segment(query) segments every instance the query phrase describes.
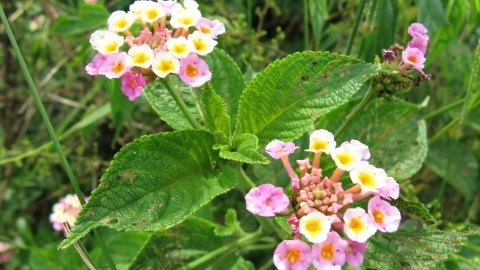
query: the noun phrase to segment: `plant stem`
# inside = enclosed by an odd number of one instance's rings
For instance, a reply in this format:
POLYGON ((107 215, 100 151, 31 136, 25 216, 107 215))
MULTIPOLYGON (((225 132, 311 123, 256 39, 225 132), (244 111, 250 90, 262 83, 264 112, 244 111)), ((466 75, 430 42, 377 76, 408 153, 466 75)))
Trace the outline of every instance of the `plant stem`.
POLYGON ((424 115, 424 120, 428 120, 434 117, 458 106, 463 104, 465 100, 465 98, 462 98, 458 100, 444 106, 432 112, 425 116, 424 115))
POLYGON ((210 260, 222 254, 227 252, 232 249, 241 248, 241 247, 249 244, 249 243, 257 241, 257 238, 263 233, 260 229, 255 232, 249 234, 230 243, 210 252, 203 256, 183 266, 181 269, 191 269, 197 267, 210 260))
POLYGON ((177 91, 172 84, 170 80, 171 79, 162 79, 159 81, 161 81, 168 91, 173 98, 177 105, 180 109, 186 118, 189 123, 191 124, 194 129, 201 129, 202 127, 194 118, 193 116, 188 109, 188 108, 183 100, 177 91))
POLYGON ((309 17, 308 14, 308 0, 303 0, 303 20, 304 38, 304 50, 309 50, 309 32, 308 21, 309 17))
POLYGON ((460 119, 461 118, 456 118, 452 120, 439 131, 428 140, 428 144, 431 145, 439 139, 445 133, 451 128, 458 123, 459 123, 460 119))
POLYGON ((346 55, 349 55, 351 52, 351 48, 352 50, 354 40, 358 31, 358 28, 360 20, 362 15, 366 0, 361 0, 358 8, 357 11, 355 19, 353 28, 351 34, 350 34, 346 52, 346 55))
MULTIPOLYGON (((66 157, 60 144, 40 97, 37 89, 34 83, 27 66, 8 21, 8 20, 1 4, 0 5, 0 17, 4 26, 17 58, 25 78, 29 86, 29 90, 34 100, 37 109, 41 115, 43 121, 52 140, 60 159, 60 163, 68 177, 77 196, 83 206, 85 203, 85 199, 66 157)), ((105 249, 104 252, 112 269, 116 269, 115 265, 107 249, 105 249)), ((99 241, 103 242, 103 240, 99 237, 99 241)), ((80 240, 78 244, 82 245, 80 240)), ((102 247, 106 246, 103 243, 102 247)))
POLYGON ((334 135, 336 137, 337 137, 343 132, 346 127, 350 125, 350 124, 359 114, 364 108, 375 96, 375 92, 372 86, 371 84, 369 88, 361 101, 347 117, 345 121, 343 121, 342 125, 338 128, 334 135))

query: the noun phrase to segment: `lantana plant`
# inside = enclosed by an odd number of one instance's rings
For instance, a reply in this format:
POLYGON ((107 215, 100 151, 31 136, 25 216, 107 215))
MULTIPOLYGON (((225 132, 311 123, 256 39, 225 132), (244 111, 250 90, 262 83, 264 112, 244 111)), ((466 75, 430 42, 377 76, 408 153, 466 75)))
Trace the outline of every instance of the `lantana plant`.
MULTIPOLYGON (((415 209, 423 213, 420 218, 431 218, 423 205, 402 200, 397 179, 405 179, 417 172, 426 155, 427 143, 424 123, 417 118, 418 107, 395 97, 431 77, 425 73, 425 54, 428 41, 427 30, 422 24, 413 23, 407 31, 413 37, 406 47, 396 45, 384 50, 372 64, 353 57, 327 52, 299 52, 275 61, 247 82, 239 68, 227 53, 217 48, 218 36, 226 32, 223 23, 202 16, 198 4, 194 0, 174 1, 134 1, 127 11, 114 11, 103 28, 91 33, 90 42, 96 54, 85 69, 89 75, 121 80, 121 90, 129 100, 133 101, 143 95, 153 109, 174 131, 143 136, 124 146, 115 156, 71 228, 67 227, 67 238, 61 243, 60 249, 74 245, 89 232, 103 226, 123 231, 147 231, 151 235, 131 264, 132 269, 186 268, 190 269, 250 267, 247 245, 259 244, 250 250, 270 248, 269 259, 278 269, 338 269, 347 264, 353 267, 379 265, 395 267, 406 263, 398 257, 369 257, 369 252, 378 253, 382 245, 398 246, 406 241, 379 235, 395 235, 408 217, 407 209, 415 209), (234 189, 246 196, 241 209, 225 211, 225 226, 205 217, 214 215, 213 199, 234 189), (273 175, 259 169, 275 165, 265 156, 265 152, 274 159, 280 159, 290 180, 288 185, 281 187, 272 181, 273 175), (247 228, 258 227, 253 231, 243 228, 245 220, 238 221, 236 211, 251 212, 258 221, 247 228), (307 157, 297 160, 298 168, 294 169, 289 160, 299 147, 305 147, 307 157), (296 141, 312 129, 307 147, 296 141), (356 96, 367 82, 370 86, 361 99, 356 96), (349 139, 338 146, 336 141, 349 139), (202 208, 202 216, 194 214, 202 208)), ((56 205, 53 222, 63 208, 56 205)), ((80 246, 82 258, 89 257, 80 246)))

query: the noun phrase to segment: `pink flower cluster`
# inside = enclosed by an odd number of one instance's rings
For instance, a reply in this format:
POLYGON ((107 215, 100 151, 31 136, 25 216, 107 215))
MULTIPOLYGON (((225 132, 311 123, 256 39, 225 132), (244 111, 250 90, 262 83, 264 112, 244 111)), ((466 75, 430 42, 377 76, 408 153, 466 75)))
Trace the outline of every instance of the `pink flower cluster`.
POLYGON ((212 75, 206 62, 198 56, 208 55, 217 44, 217 36, 225 32, 225 26, 219 21, 202 17, 197 4, 194 0, 185 0, 183 5, 175 1, 156 1, 136 1, 130 5, 129 11, 114 11, 108 19, 108 30, 97 30, 91 35, 90 42, 92 47, 99 52, 85 68, 88 74, 94 76, 103 75, 110 79, 121 78, 121 90, 131 101, 140 96, 143 88, 156 77, 165 78, 171 74, 179 76, 181 80, 191 87, 199 87, 211 79, 212 75), (137 29, 136 25, 140 25, 141 30, 138 35, 133 35, 130 29, 137 29))
POLYGON ((352 268, 362 265, 368 239, 378 231, 391 233, 397 231, 401 218, 400 211, 387 201, 399 198, 399 185, 392 177, 388 177, 385 171, 369 163, 370 153, 368 146, 356 140, 347 141, 337 147, 333 134, 326 130, 316 130, 310 136, 309 152, 314 154, 312 164, 309 159, 297 160, 300 176, 294 171, 288 158, 298 147, 291 142, 283 142, 275 139, 266 146, 267 153, 275 159, 281 159, 291 180, 292 198, 288 197, 282 188, 269 184, 263 184, 250 190, 245 197, 247 210, 261 216, 287 216, 294 239, 282 241, 274 252, 273 261, 277 269, 308 269, 312 263, 316 269, 339 269, 347 262, 352 268), (335 161, 336 168, 330 177, 323 176, 320 162, 323 152, 335 161), (344 188, 340 179, 345 172, 348 172, 352 183, 348 189, 344 188), (367 209, 359 207, 351 207, 351 203, 360 201, 369 198, 367 209))
POLYGON ((408 43, 406 48, 404 49, 398 46, 393 46, 388 50, 383 50, 382 52, 384 60, 391 62, 396 59, 396 55, 398 51, 402 50, 401 59, 399 70, 403 70, 412 69, 417 71, 426 76, 424 72, 423 73, 424 64, 426 60, 425 56, 429 39, 429 37, 427 34, 428 31, 424 25, 420 23, 412 23, 408 28, 408 33, 412 38, 408 43))
MULTIPOLYGON (((62 223, 67 222, 73 227, 75 222, 82 207, 80 202, 75 194, 68 194, 63 198, 59 200, 59 202, 53 205, 52 212, 49 217, 49 219, 53 226, 54 230, 59 231, 63 231, 62 223)), ((85 199, 88 200, 88 198, 85 199)))
POLYGON ((11 244, 4 242, 0 241, 0 264, 2 264, 8 262, 14 254, 14 246, 11 244))

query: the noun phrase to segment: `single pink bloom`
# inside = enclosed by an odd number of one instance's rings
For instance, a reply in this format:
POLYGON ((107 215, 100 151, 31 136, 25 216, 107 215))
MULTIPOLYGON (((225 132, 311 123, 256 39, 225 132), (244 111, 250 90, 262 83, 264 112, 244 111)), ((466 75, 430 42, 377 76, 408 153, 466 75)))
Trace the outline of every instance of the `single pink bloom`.
POLYGON ((342 239, 338 233, 334 231, 330 231, 327 238, 324 242, 317 244, 312 245, 312 262, 316 269, 329 269, 327 268, 342 266, 345 262, 345 252, 348 246, 347 240, 342 239))
POLYGON ((170 16, 171 14, 171 10, 174 5, 177 4, 177 0, 159 0, 158 2, 161 4, 166 15, 166 16, 170 16))
POLYGON ((92 76, 98 76, 103 75, 100 71, 101 66, 104 64, 107 58, 106 55, 100 54, 95 55, 91 63, 90 63, 85 67, 86 73, 92 76))
POLYGON ((261 216, 270 217, 274 216, 277 214, 284 213, 287 209, 290 203, 289 198, 285 194, 283 188, 275 186, 271 184, 263 184, 251 189, 245 196, 247 210, 253 213, 261 216))
POLYGON ((0 263, 5 263, 9 261, 14 254, 14 249, 13 245, 9 244, 10 243, 2 242, 0 240, 0 263))
POLYGON ((127 72, 122 76, 121 81, 121 89, 122 91, 128 98, 131 101, 135 100, 136 98, 140 96, 143 89, 146 85, 146 82, 144 78, 141 74, 137 73, 138 74, 134 74, 131 72, 127 72))
POLYGON ((288 222, 292 231, 292 233, 299 233, 299 224, 300 220, 297 217, 296 213, 292 213, 288 220, 288 222))
POLYGON ((383 200, 378 196, 373 196, 370 200, 368 204, 368 211, 369 215, 373 218, 375 226, 379 230, 383 232, 393 232, 397 231, 401 220, 401 215, 399 210, 395 207, 391 205, 387 202, 383 200))
POLYGON ((400 192, 400 187, 393 177, 387 177, 385 186, 379 188, 377 192, 374 192, 375 195, 378 195, 386 199, 398 199, 400 192))
POLYGON ((199 87, 211 79, 212 75, 206 62, 200 58, 199 58, 197 54, 191 53, 187 57, 180 59, 180 65, 179 76, 182 81, 188 85, 194 87, 199 87))
POLYGON ((426 53, 428 42, 428 36, 427 38, 423 37, 413 37, 413 39, 409 42, 407 46, 417 48, 424 54, 426 53))
POLYGON ((285 156, 287 156, 294 152, 299 147, 295 146, 295 144, 291 142, 286 143, 282 141, 274 139, 266 146, 266 151, 271 157, 275 159, 279 159, 285 156))
POLYGON ((408 28, 408 34, 412 36, 413 37, 423 36, 423 37, 427 36, 427 40, 428 38, 427 33, 428 31, 426 27, 423 24, 419 23, 412 23, 408 28))
POLYGON ((225 33, 225 27, 223 23, 218 20, 213 20, 213 21, 207 18, 200 18, 197 22, 196 26, 199 31, 205 34, 210 35, 215 39, 219 35, 225 33))
POLYGON ((126 52, 119 52, 121 53, 116 53, 108 54, 105 61, 99 69, 99 72, 104 75, 108 78, 110 79, 115 78, 120 78, 124 74, 129 71, 130 71, 130 68, 126 66, 124 61, 127 54, 126 52))
POLYGON ((288 270, 301 270, 308 269, 312 261, 311 250, 310 246, 306 243, 300 240, 283 240, 277 247, 274 252, 273 261, 274 265, 279 269, 288 270))
POLYGON ((368 242, 362 243, 357 242, 352 240, 348 240, 348 246, 346 250, 346 261, 350 266, 355 268, 360 267, 363 263, 364 259, 364 255, 368 242))
POLYGON ((406 65, 410 65, 416 70, 421 70, 424 68, 424 64, 425 60, 426 60, 422 51, 417 48, 413 47, 407 47, 402 53, 402 60, 406 65))

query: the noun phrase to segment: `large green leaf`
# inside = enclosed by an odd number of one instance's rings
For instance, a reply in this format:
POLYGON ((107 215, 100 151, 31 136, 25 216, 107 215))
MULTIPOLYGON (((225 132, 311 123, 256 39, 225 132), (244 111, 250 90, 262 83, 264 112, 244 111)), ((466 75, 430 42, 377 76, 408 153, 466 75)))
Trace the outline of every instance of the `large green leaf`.
POLYGON ((79 6, 79 16, 61 16, 52 26, 50 31, 57 34, 66 35, 76 35, 81 34, 99 29, 105 27, 107 24, 107 20, 110 15, 109 11, 102 5, 83 4, 79 6))
MULTIPOLYGON (((219 248, 223 247, 226 243, 224 239, 214 234, 214 225, 210 222, 197 218, 190 218, 181 224, 167 231, 159 233, 153 235, 139 253, 129 269, 178 269, 190 262, 219 248)), ((241 257, 232 252, 224 252, 219 256, 217 256, 192 269, 235 269, 234 266, 241 257)))
POLYGON ((211 53, 204 57, 205 61, 208 63, 210 71, 212 72, 212 79, 210 83, 215 91, 222 97, 226 104, 228 114, 231 118, 231 127, 235 127, 236 118, 238 111, 238 104, 240 95, 247 85, 240 69, 229 55, 221 49, 214 49, 211 53))
POLYGON ((430 269, 437 264, 448 258, 449 255, 458 251, 461 247, 462 243, 469 235, 478 235, 480 231, 478 228, 464 232, 429 230, 410 231, 400 231, 391 234, 387 233, 378 233, 370 239, 365 256, 364 266, 368 268, 377 269, 430 269))
POLYGON ((305 52, 294 54, 273 63, 255 77, 249 84, 240 98, 238 118, 235 134, 250 133, 256 135, 259 139, 260 148, 264 146, 273 139, 288 141, 297 138, 307 131, 319 114, 332 109, 347 101, 378 68, 374 66, 349 57, 325 52, 305 52))
MULTIPOLYGON (((174 129, 177 130, 183 130, 192 129, 192 125, 188 121, 180 109, 175 102, 173 98, 160 80, 163 79, 157 79, 146 86, 143 91, 146 98, 154 110, 160 117, 164 121, 174 129)), ((186 104, 190 112, 197 121, 201 118, 196 108, 195 101, 192 94, 191 89, 176 76, 169 76, 164 80, 169 80, 175 89, 181 96, 186 104)))
MULTIPOLYGON (((344 141, 354 139, 358 140, 369 146, 371 154, 370 162, 375 166, 386 170, 388 175, 400 180, 409 178, 420 169, 426 157, 428 148, 425 123, 420 117, 418 107, 413 104, 399 100, 389 100, 381 98, 371 101, 358 116, 336 139, 338 144, 344 141)), ((316 125, 317 128, 321 128, 329 130, 333 132, 340 126, 354 107, 359 103, 357 99, 332 111, 320 118, 316 125)))
POLYGON ((61 244, 61 248, 67 247, 91 230, 100 226, 105 226, 121 230, 137 230, 150 231, 163 230, 180 223, 216 196, 229 190, 235 186, 237 181, 234 169, 227 166, 220 168, 216 167, 218 152, 213 149, 214 139, 212 135, 205 131, 190 131, 185 131, 144 136, 129 144, 116 154, 109 168, 102 177, 99 187, 95 189, 87 204, 81 212, 74 228, 68 238, 61 244))

